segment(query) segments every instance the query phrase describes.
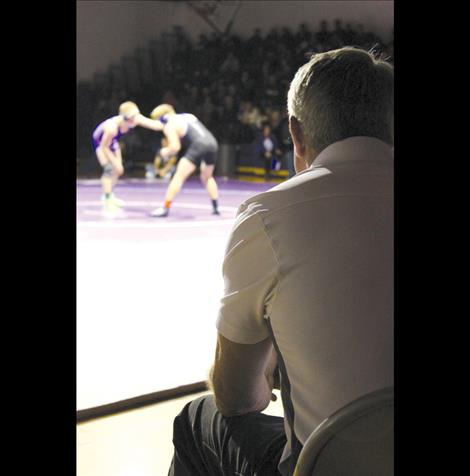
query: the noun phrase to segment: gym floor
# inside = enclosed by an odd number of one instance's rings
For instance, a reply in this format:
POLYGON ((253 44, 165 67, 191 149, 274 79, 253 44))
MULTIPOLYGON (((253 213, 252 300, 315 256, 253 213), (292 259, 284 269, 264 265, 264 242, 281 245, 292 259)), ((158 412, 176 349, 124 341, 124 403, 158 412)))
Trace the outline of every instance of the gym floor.
MULTIPOLYGON (((77 410, 83 410, 205 380, 214 355, 216 334, 215 323, 219 301, 223 291, 222 262, 227 239, 239 205, 252 195, 271 188, 275 183, 259 183, 217 179, 220 191, 219 204, 220 216, 212 216, 209 196, 197 178, 188 181, 174 201, 168 218, 149 217, 150 210, 161 205, 168 183, 162 180, 131 179, 120 181, 114 193, 126 202, 118 214, 111 216, 103 214, 99 180, 78 180, 77 185, 77 410)), ((166 474, 172 453, 171 432, 173 419, 185 403, 201 394, 197 394, 78 424, 77 429, 77 476, 141 476, 166 474)), ((270 405, 266 411, 275 414, 283 414, 279 401, 270 405)))

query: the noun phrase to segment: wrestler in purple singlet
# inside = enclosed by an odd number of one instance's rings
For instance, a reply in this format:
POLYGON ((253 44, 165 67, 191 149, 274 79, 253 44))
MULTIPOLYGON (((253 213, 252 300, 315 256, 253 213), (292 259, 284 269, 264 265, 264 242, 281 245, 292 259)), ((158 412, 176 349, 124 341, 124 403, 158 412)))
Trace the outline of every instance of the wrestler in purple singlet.
MULTIPOLYGON (((104 131, 104 125, 108 122, 114 119, 114 118, 119 116, 115 116, 102 122, 94 129, 92 136, 93 145, 94 151, 100 145, 104 131)), ((120 128, 118 126, 118 131, 116 135, 112 139, 111 143, 109 147, 114 152, 119 149, 119 145, 118 141, 125 133, 121 132, 120 128)))

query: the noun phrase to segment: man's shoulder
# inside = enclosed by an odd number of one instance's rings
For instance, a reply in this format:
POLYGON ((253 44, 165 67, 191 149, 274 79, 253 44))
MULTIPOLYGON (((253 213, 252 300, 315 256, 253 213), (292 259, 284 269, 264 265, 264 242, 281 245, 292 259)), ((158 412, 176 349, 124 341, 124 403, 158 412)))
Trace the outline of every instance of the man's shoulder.
POLYGON ((117 124, 115 116, 103 121, 102 126, 103 126, 103 130, 107 132, 113 133, 117 132, 118 128, 118 124, 117 124))
POLYGON ((255 195, 246 200, 241 206, 239 210, 245 212, 253 214, 258 213, 266 213, 275 211, 277 208, 286 206, 297 201, 300 195, 306 198, 315 195, 316 191, 320 190, 322 179, 331 174, 331 171, 323 167, 319 167, 307 170, 283 182, 264 192, 255 195))
POLYGON ((327 198, 334 198, 340 196, 363 195, 385 195, 390 193, 390 188, 393 183, 393 169, 387 165, 363 163, 348 164, 341 163, 330 166, 317 165, 306 170, 264 192, 255 195, 243 202, 239 209, 238 215, 245 220, 256 215, 260 220, 279 212, 298 207, 304 208, 305 204, 310 203, 312 207, 317 202, 323 202, 327 198))

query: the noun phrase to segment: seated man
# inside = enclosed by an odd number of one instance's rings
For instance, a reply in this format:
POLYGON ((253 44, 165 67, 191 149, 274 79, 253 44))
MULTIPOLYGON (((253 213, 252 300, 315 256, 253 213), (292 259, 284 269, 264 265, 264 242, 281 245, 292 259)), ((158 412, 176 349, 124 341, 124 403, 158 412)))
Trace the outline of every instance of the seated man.
POLYGON ((348 47, 315 55, 297 71, 288 91, 288 110, 297 175, 266 192, 250 198, 241 205, 227 246, 223 268, 225 287, 217 322, 218 336, 215 359, 210 378, 214 394, 190 402, 175 419, 173 440, 175 451, 169 475, 292 475, 300 452, 309 435, 323 420, 348 403, 365 394, 393 384, 393 67, 363 50, 348 47), (269 405, 278 370, 285 419, 260 413, 269 405))

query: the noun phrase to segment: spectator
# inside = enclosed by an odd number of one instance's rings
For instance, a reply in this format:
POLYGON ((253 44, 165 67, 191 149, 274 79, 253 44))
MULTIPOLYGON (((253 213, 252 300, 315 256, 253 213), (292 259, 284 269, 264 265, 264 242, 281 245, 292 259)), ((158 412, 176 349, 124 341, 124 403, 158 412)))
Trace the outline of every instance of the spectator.
POLYGON ((303 51, 307 50, 311 48, 312 38, 312 34, 309 29, 307 24, 303 23, 299 26, 299 29, 296 36, 297 43, 299 48, 303 51))
POLYGON ((171 105, 176 109, 180 109, 179 101, 176 98, 174 93, 172 89, 169 89, 164 93, 163 98, 164 102, 171 105))
POLYGON ((175 419, 173 438, 175 450, 169 475, 205 474, 292 475, 302 446, 315 428, 326 418, 348 403, 369 392, 393 385, 393 73, 391 66, 360 50, 346 48, 316 55, 296 73, 288 95, 289 117, 294 145, 297 176, 243 203, 228 241, 223 268, 225 287, 217 322, 218 335, 215 361, 209 378, 215 395, 201 397, 187 404, 175 419), (280 385, 285 419, 261 413, 272 399, 272 390, 280 385), (308 73, 311 81, 303 81, 308 73))
POLYGON ((269 177, 271 173, 271 170, 279 170, 280 166, 280 162, 281 152, 277 138, 273 133, 269 124, 265 123, 263 126, 262 130, 258 135, 256 145, 257 153, 262 161, 265 172, 265 178, 269 177))
POLYGON ((287 168, 289 178, 293 177, 295 173, 293 154, 293 146, 289 129, 289 124, 288 115, 284 114, 278 127, 273 131, 275 132, 281 147, 282 155, 282 161, 285 168, 287 168))
POLYGON ((274 75, 270 75, 267 77, 267 81, 265 85, 265 90, 264 94, 271 104, 279 104, 281 101, 281 92, 279 88, 279 81, 274 75))
POLYGON ((226 74, 227 76, 232 77, 238 73, 240 68, 240 64, 238 58, 233 54, 235 53, 230 52, 220 67, 220 71, 222 74, 226 74))
POLYGON ((259 129, 261 127, 262 119, 263 119, 259 109, 253 105, 252 101, 248 100, 242 102, 242 107, 239 116, 242 123, 247 125, 253 128, 259 129))
POLYGON ((356 41, 355 42, 356 38, 355 32, 352 28, 351 23, 346 23, 345 28, 343 32, 343 44, 348 46, 355 45, 356 41))
POLYGON ((281 111, 278 109, 273 109, 269 114, 269 124, 273 132, 279 127, 281 120, 281 111))
POLYGON ((263 42, 263 39, 260 28, 256 28, 253 33, 253 34, 246 42, 246 49, 248 52, 256 50, 257 48, 261 46, 263 42))
POLYGON ((320 22, 320 29, 315 35, 315 39, 317 43, 325 44, 329 43, 331 34, 328 30, 328 23, 325 19, 320 22))
POLYGON ((213 121, 214 116, 216 112, 216 111, 215 107, 209 95, 205 93, 204 97, 204 101, 202 106, 201 117, 203 123, 211 124, 213 121))
POLYGON ((344 32, 341 19, 335 19, 334 23, 334 27, 333 34, 331 38, 331 43, 334 48, 338 48, 346 44, 345 41, 344 32))
POLYGON ((281 41, 280 45, 285 45, 285 46, 288 50, 292 50, 295 42, 295 39, 289 27, 283 27, 281 30, 281 41))

